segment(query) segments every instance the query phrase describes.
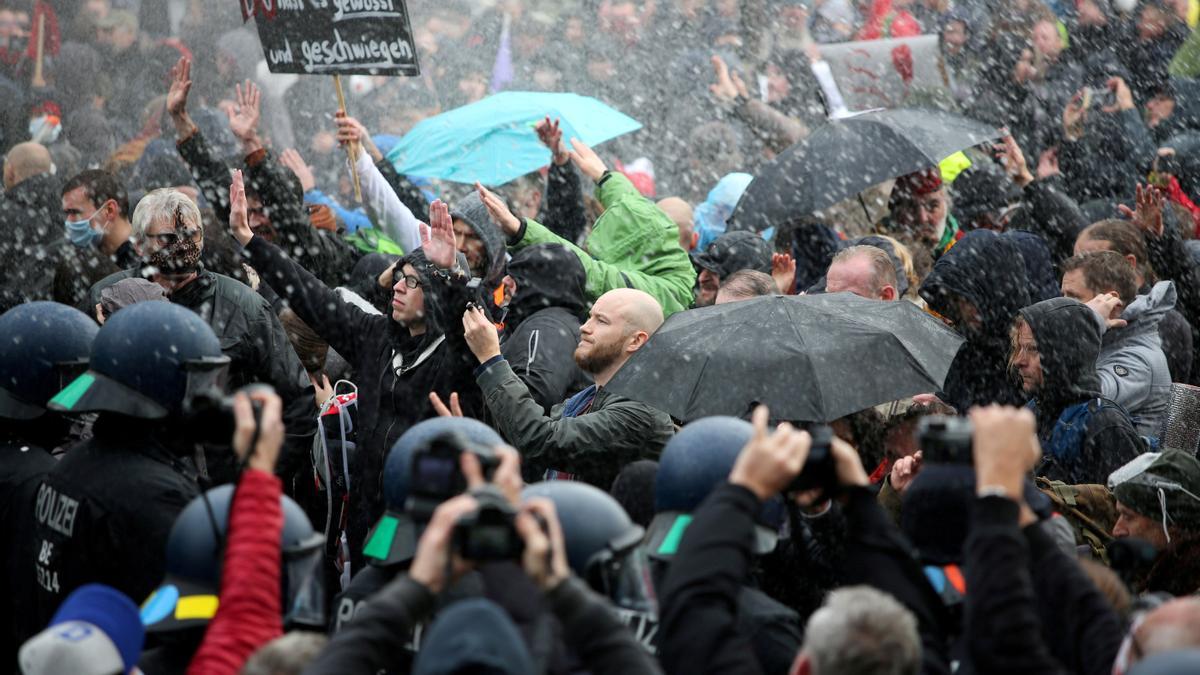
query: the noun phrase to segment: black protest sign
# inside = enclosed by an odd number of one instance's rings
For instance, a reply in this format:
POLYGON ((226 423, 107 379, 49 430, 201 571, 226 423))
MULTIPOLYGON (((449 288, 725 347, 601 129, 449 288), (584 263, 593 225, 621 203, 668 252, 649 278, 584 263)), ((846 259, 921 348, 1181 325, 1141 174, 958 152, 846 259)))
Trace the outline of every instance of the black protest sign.
POLYGON ((245 5, 251 3, 269 70, 274 73, 313 74, 354 74, 415 76, 421 73, 404 0, 238 0, 245 5))

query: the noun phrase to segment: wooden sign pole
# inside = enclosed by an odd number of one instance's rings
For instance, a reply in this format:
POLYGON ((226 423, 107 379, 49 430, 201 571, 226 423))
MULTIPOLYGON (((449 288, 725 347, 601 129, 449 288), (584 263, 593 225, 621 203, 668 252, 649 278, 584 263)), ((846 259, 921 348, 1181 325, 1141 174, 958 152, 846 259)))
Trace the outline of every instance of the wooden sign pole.
POLYGON ((44 56, 45 34, 45 13, 39 13, 37 26, 36 55, 35 70, 31 82, 32 86, 36 88, 41 88, 46 86, 44 78, 44 56))
MULTIPOLYGON (((347 153, 349 157, 355 197, 356 201, 361 204, 363 202, 359 175, 356 163, 359 152, 359 144, 353 141, 347 148, 347 153)), ((334 74, 334 81, 338 100, 339 110, 344 116, 346 113, 346 103, 340 75, 334 74)))

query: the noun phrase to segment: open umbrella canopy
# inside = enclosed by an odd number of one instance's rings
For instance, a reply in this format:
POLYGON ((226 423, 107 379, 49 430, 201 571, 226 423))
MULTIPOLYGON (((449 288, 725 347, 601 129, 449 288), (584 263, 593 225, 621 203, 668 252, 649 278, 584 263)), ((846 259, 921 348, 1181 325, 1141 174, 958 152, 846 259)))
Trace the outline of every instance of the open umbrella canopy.
POLYGON ((768 404, 774 419, 824 423, 884 402, 939 390, 963 339, 911 303, 868 300, 846 293, 799 296, 770 296, 687 311, 673 315, 621 369, 607 387, 614 392, 650 404, 685 422, 712 415, 742 416, 756 403, 768 404))
POLYGON ((467 183, 480 182, 489 186, 498 186, 545 166, 552 160, 550 152, 538 139, 534 125, 547 116, 559 120, 565 143, 574 137, 592 146, 641 128, 640 123, 593 98, 567 93, 510 92, 503 92, 424 120, 411 129, 387 154, 387 159, 403 174, 467 183))
POLYGON ((873 111, 829 122, 764 166, 746 190, 733 214, 733 229, 765 230, 830 206, 867 188, 893 178, 933 166, 956 152, 999 137, 1000 133, 993 127, 949 112, 921 109, 897 109, 873 111))

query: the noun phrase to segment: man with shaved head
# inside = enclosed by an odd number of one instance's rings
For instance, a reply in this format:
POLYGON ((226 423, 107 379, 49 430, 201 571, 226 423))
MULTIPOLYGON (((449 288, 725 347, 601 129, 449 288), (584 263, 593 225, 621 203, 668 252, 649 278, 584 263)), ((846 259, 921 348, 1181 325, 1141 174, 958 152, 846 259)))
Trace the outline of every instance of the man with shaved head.
MULTIPOLYGON (((641 403, 611 393, 604 387, 635 352, 642 348, 665 320, 660 302, 644 291, 629 288, 612 290, 599 297, 591 309, 589 319, 580 327, 580 341, 573 356, 577 364, 594 379, 594 384, 554 407, 548 416, 503 357, 494 325, 479 309, 469 309, 463 318, 467 343, 480 363, 475 373, 494 425, 521 454, 526 480, 565 478, 582 480, 607 490, 622 467, 639 459, 656 458, 675 428, 668 414, 641 403)), ((434 401, 446 415, 451 411, 434 401)))
POLYGON ((692 206, 680 197, 667 197, 657 202, 657 207, 665 213, 678 226, 680 246, 687 251, 694 250, 699 240, 699 235, 694 228, 694 212, 692 206))
POLYGON ((42 144, 31 142, 25 142, 13 146, 4 158, 3 173, 3 179, 5 190, 11 190, 24 181, 35 176, 50 173, 52 166, 51 158, 47 149, 42 144))

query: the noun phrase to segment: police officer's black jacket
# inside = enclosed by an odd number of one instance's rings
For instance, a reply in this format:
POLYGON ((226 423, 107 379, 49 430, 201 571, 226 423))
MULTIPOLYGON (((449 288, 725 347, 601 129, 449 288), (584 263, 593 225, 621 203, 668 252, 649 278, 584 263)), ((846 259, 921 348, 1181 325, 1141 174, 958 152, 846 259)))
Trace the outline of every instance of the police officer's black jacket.
MULTIPOLYGON (((55 465, 55 461, 48 451, 15 435, 4 433, 0 435, 0 541, 4 542, 3 566, 0 570, 0 597, 10 598, 12 608, 29 607, 33 599, 30 590, 34 583, 34 540, 33 515, 37 491, 43 477, 55 465)), ((37 628, 25 611, 8 611, 0 619, 0 672, 17 672, 16 654, 19 647, 37 628)), ((12 420, 2 420, 0 424, 9 424, 12 420)))
POLYGON ((178 436, 131 418, 105 414, 95 423, 95 437, 72 448, 47 474, 37 492, 35 505, 36 551, 33 563, 38 599, 36 610, 44 626, 63 599, 79 586, 94 582, 110 585, 140 604, 162 581, 165 571, 166 543, 176 516, 200 491, 191 464, 158 439, 178 436))

